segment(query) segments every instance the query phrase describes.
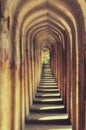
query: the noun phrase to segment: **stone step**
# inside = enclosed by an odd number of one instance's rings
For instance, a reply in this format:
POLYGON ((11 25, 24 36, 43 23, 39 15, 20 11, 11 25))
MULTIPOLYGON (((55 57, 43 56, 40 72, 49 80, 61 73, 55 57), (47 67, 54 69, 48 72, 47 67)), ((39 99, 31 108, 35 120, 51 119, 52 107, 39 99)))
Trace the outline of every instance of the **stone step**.
POLYGON ((38 101, 45 102, 50 102, 54 101, 52 102, 57 101, 62 101, 62 100, 61 96, 60 98, 54 98, 52 99, 48 98, 42 99, 44 98, 35 98, 34 101, 38 101))
POLYGON ((70 124, 69 120, 68 115, 67 113, 59 113, 61 114, 52 113, 54 114, 48 113, 43 114, 45 113, 38 114, 40 113, 30 113, 29 117, 26 118, 26 123, 31 124, 32 123, 37 124, 41 123, 39 124, 51 124, 49 123, 53 124, 57 124, 61 125, 70 124))
POLYGON ((51 86, 51 88, 47 87, 48 88, 41 86, 43 87, 38 87, 37 91, 38 90, 39 90, 43 91, 41 90, 46 91, 53 91, 51 92, 55 91, 57 91, 55 92, 59 91, 59 89, 55 87, 55 88, 51 86))
POLYGON ((40 81, 39 85, 40 84, 57 84, 56 81, 40 81))
POLYGON ((53 76, 53 73, 51 72, 46 72, 46 71, 41 74, 45 76, 46 75, 53 76))
POLYGON ((45 74, 48 73, 53 74, 51 70, 47 69, 44 69, 41 74, 45 74))
POLYGON ((55 79, 41 79, 40 82, 56 82, 55 79))
POLYGON ((57 89, 57 86, 40 86, 37 88, 42 89, 57 89))
POLYGON ((59 92, 59 89, 47 89, 43 88, 43 89, 38 88, 37 91, 38 92, 59 92))
POLYGON ((51 84, 50 85, 48 84, 43 85, 45 84, 39 84, 38 88, 39 87, 42 88, 40 87, 47 88, 45 87, 50 88, 48 87, 53 88, 58 88, 57 84, 53 84, 55 85, 51 84))
POLYGON ((57 87, 57 84, 51 85, 53 84, 47 84, 45 85, 39 84, 40 87, 57 87))
POLYGON ((41 76, 41 79, 48 79, 46 80, 56 79, 52 76, 50 77, 48 76, 44 77, 46 76, 41 76))
POLYGON ((29 124, 31 125, 26 125, 25 128, 25 130, 72 130, 72 126, 70 125, 62 125, 64 126, 60 125, 55 125, 49 124, 45 125, 41 124, 36 125, 38 124, 29 124))
POLYGON ((43 69, 41 74, 45 73, 43 72, 48 73, 53 73, 50 68, 45 69, 47 68, 43 69))
POLYGON ((36 98, 44 98, 42 99, 49 98, 51 99, 56 98, 61 98, 60 94, 59 96, 49 96, 39 95, 35 95, 36 98))
POLYGON ((45 93, 47 94, 52 93, 50 94, 55 93, 59 93, 59 91, 42 91, 41 89, 36 91, 39 93, 45 93))
POLYGON ((42 71, 41 75, 47 75, 45 74, 53 75, 54 76, 52 72, 45 70, 46 71, 42 71))
POLYGON ((58 105, 63 104, 63 102, 62 98, 51 98, 53 99, 48 98, 44 99, 46 98, 42 99, 44 98, 36 98, 33 100, 33 104, 57 104, 58 105))
POLYGON ((60 120, 64 119, 62 120, 67 119, 68 119, 68 114, 66 113, 59 113, 61 114, 52 113, 54 114, 50 113, 45 114, 47 113, 43 114, 45 113, 41 114, 43 113, 40 114, 36 113, 30 113, 30 116, 26 118, 28 119, 35 120, 44 120, 42 121, 47 120, 45 121, 50 120, 57 120, 62 119, 60 120))
POLYGON ((46 93, 48 94, 44 93, 38 93, 37 92, 36 97, 47 98, 56 98, 60 97, 60 93, 52 93, 54 94, 50 93, 52 94, 46 93))
POLYGON ((41 76, 49 76, 52 77, 50 76, 54 77, 55 76, 51 73, 42 73, 41 76))
POLYGON ((47 76, 45 75, 53 76, 53 73, 47 72, 43 72, 42 75, 47 76))
POLYGON ((66 111, 65 106, 63 105, 48 105, 50 104, 46 105, 40 104, 42 105, 38 104, 40 105, 36 104, 38 105, 34 104, 36 105, 32 105, 31 109, 30 107, 30 112, 39 113, 65 113, 66 111))
POLYGON ((48 78, 53 77, 55 79, 53 74, 42 74, 41 77, 50 77, 48 78))
POLYGON ((42 75, 44 73, 51 73, 53 72, 49 69, 45 69, 42 71, 42 75))
POLYGON ((51 68, 49 67, 45 68, 43 68, 42 71, 47 70, 51 71, 51 68))
POLYGON ((56 81, 55 83, 39 83, 39 85, 49 85, 49 86, 53 85, 57 85, 56 81))
POLYGON ((40 83, 56 83, 56 81, 55 80, 51 81, 53 80, 41 80, 40 83))

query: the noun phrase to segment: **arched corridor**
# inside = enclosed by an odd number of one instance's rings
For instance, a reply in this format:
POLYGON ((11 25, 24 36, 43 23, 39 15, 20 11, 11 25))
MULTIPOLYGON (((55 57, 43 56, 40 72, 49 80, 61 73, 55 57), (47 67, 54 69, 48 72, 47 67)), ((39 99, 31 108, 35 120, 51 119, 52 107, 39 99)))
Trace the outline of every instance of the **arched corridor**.
POLYGON ((0 0, 0 130, 25 130, 25 122, 30 113, 31 108, 40 82, 42 71, 42 64, 49 64, 54 77, 56 82, 57 82, 61 97, 66 108, 70 122, 72 126, 72 130, 86 130, 86 44, 86 0, 4 0, 0 0))

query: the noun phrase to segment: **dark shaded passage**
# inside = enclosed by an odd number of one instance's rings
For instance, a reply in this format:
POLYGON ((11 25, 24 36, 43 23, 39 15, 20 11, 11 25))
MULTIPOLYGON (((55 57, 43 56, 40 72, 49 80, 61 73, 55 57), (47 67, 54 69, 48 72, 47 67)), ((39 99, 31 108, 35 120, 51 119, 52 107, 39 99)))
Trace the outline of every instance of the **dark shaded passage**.
POLYGON ((44 64, 42 68, 42 73, 39 85, 36 93, 35 98, 33 101, 33 104, 30 110, 30 114, 26 119, 26 129, 24 130, 45 130, 43 129, 48 130, 72 130, 72 127, 70 123, 68 113, 66 113, 66 109, 63 103, 63 101, 60 95, 60 89, 59 91, 58 86, 51 70, 49 65, 48 64, 44 64))

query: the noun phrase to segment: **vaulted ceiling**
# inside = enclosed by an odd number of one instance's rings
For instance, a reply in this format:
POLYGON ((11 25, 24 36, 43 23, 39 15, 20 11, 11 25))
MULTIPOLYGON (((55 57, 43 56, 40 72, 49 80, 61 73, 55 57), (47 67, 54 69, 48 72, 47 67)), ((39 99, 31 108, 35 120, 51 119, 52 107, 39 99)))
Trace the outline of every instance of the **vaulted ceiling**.
MULTIPOLYGON (((26 37, 31 40, 36 39, 37 42, 40 47, 44 45, 42 44, 49 44, 50 42, 50 45, 55 44, 61 43, 64 44, 64 42, 63 42, 66 37, 69 37, 70 41, 73 33, 76 33, 77 29, 77 22, 80 21, 78 24, 79 27, 82 28, 82 22, 83 24, 82 17, 83 16, 79 5, 75 0, 67 0, 63 1, 59 0, 26 0, 24 1, 15 1, 14 5, 11 10, 12 14, 11 24, 13 31, 13 36, 17 37, 21 36, 20 35, 25 37, 27 39, 26 37), (80 17, 77 16, 79 15, 80 17), (14 30, 15 28, 15 31, 14 30), (15 36, 14 34, 15 33, 15 36)), ((32 41, 27 41, 30 42, 32 41)))

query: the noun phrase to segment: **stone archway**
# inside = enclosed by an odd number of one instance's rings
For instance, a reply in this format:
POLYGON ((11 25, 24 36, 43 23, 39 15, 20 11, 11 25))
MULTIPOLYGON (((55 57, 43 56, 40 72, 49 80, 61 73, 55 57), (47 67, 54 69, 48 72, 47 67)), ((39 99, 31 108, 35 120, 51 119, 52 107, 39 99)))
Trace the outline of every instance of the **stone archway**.
POLYGON ((1 1, 1 7, 2 5, 1 12, 4 18, 0 17, 0 26, 0 56, 0 67, 1 77, 0 82, 3 87, 0 87, 1 93, 1 115, 3 118, 1 122, 1 130, 6 128, 10 130, 12 128, 15 130, 19 130, 21 125, 22 130, 24 126, 25 117, 29 114, 28 108, 29 109, 32 102, 34 96, 34 92, 35 92, 39 82, 41 70, 40 56, 41 52, 41 45, 42 47, 41 41, 50 35, 48 41, 52 49, 51 54, 51 67, 61 90, 61 94, 63 98, 67 108, 67 110, 70 116, 71 121, 73 125, 73 129, 80 130, 84 129, 84 122, 82 119, 82 117, 84 121, 84 86, 85 86, 84 79, 85 79, 84 74, 84 58, 85 32, 85 12, 83 8, 86 4, 80 0, 76 1, 72 0, 68 1, 50 0, 26 1, 18 0, 12 4, 11 0, 6 1, 1 1), (6 117, 4 116, 10 113, 9 120, 5 121, 6 117), (45 35, 43 39, 41 35, 46 32, 46 37, 45 35), (53 38, 55 42, 51 42, 53 38), (7 99, 3 98, 7 96, 7 99), (2 109, 6 107, 6 110, 2 109), (9 28, 7 27, 9 23, 9 28), (36 76, 36 72, 38 72, 36 76), (4 127, 4 123, 6 124, 4 127), (9 6, 10 3, 10 8, 9 6))

